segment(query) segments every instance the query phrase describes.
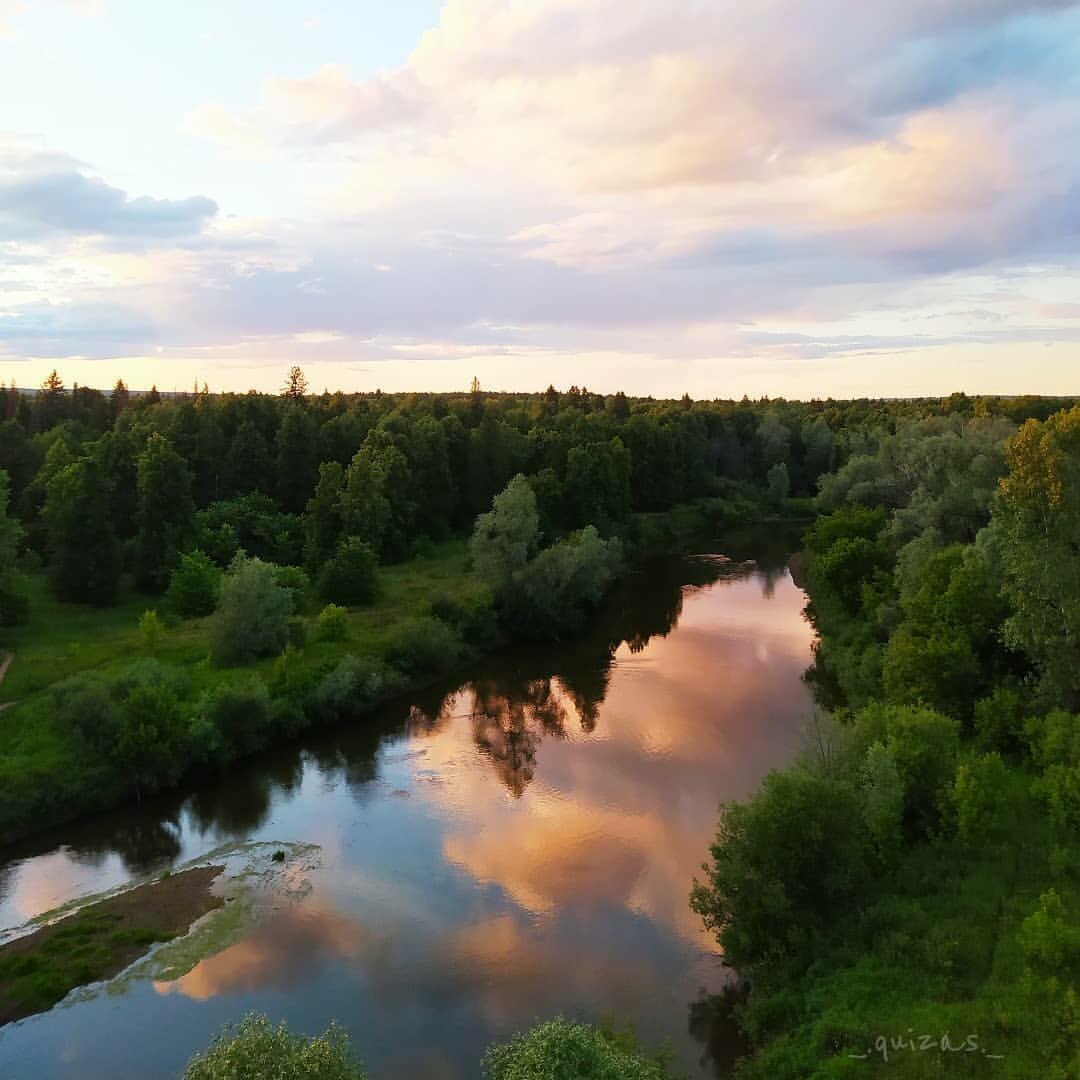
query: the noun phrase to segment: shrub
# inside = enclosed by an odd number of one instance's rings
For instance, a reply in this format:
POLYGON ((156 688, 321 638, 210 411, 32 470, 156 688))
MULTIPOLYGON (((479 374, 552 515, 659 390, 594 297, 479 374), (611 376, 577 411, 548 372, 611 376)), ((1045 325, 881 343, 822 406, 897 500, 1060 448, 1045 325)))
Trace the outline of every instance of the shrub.
POLYGON ((471 597, 465 600, 458 600, 444 595, 434 598, 431 603, 431 614, 452 628, 458 636, 471 646, 479 650, 486 650, 495 646, 500 638, 498 618, 490 599, 486 595, 471 597))
POLYGON ((343 658, 319 683, 311 696, 311 706, 316 715, 323 720, 339 719, 371 706, 380 698, 392 681, 385 669, 375 660, 350 655, 343 658))
POLYGON ((253 677, 243 681, 220 685, 203 698, 199 711, 204 721, 219 733, 226 754, 231 757, 248 754, 266 743, 271 727, 271 704, 266 685, 259 678, 253 677))
POLYGON ((188 729, 183 716, 180 701, 172 689, 164 684, 135 685, 123 702, 121 727, 110 757, 118 772, 130 781, 139 793, 175 782, 182 774, 187 763, 188 729))
POLYGON ((326 606, 320 613, 315 621, 314 638, 319 641, 338 642, 344 640, 348 634, 349 625, 347 609, 332 603, 326 606))
POLYGON ((332 558, 324 565, 318 579, 318 593, 325 601, 349 606, 370 603, 377 594, 377 558, 371 546, 356 537, 349 537, 340 542, 332 558))
POLYGON ((690 905, 717 934, 728 963, 745 973, 761 963, 783 957, 810 957, 815 938, 860 898, 870 881, 870 835, 864 823, 858 791, 848 783, 799 770, 769 773, 758 792, 749 801, 724 806, 705 885, 695 881, 690 905))
POLYGON ((291 597, 294 613, 301 613, 307 610, 307 596, 310 585, 310 580, 307 574, 302 568, 294 566, 275 566, 275 583, 288 591, 291 597))
POLYGON ((293 616, 288 619, 287 628, 288 646, 297 649, 302 649, 306 643, 307 639, 307 623, 301 616, 293 616))
POLYGON ((180 562, 171 575, 166 596, 166 603, 170 609, 183 618, 201 617, 212 613, 217 603, 221 579, 221 571, 211 558, 200 550, 180 555, 180 562))
POLYGON ((435 676, 449 670, 458 663, 462 655, 462 643, 453 630, 439 619, 432 617, 422 617, 406 621, 394 630, 386 652, 389 663, 411 679, 416 679, 435 676))
POLYGON ((288 591, 276 583, 274 566, 257 559, 237 558, 222 581, 219 605, 210 623, 210 649, 213 662, 221 667, 249 663, 261 657, 279 653, 289 641, 289 620, 292 610, 292 602, 288 591))
POLYGON ((290 1033, 284 1023, 274 1027, 266 1017, 253 1014, 244 1018, 239 1025, 227 1027, 218 1035, 207 1051, 194 1057, 185 1068, 184 1080, 364 1080, 364 1074, 352 1056, 347 1037, 343 1030, 333 1025, 319 1036, 307 1038, 290 1033))
POLYGON ((982 840, 999 832, 1002 822, 1002 815, 1008 796, 1008 771, 1000 755, 996 752, 982 755, 971 761, 962 763, 958 768, 952 795, 956 816, 957 831, 961 841, 970 842, 982 840))
POLYGON ((483 1060, 483 1075, 489 1080, 665 1080, 670 1074, 661 1058, 651 1059, 642 1055, 633 1044, 632 1039, 559 1018, 538 1025, 526 1033, 517 1035, 506 1043, 490 1047, 483 1060))
POLYGON ((55 685, 51 692, 53 717, 57 730, 71 733, 77 740, 98 754, 107 754, 115 744, 121 724, 120 707, 107 680, 93 672, 71 677, 55 685))
POLYGON ((511 586, 503 590, 500 599, 504 622, 515 636, 557 640, 564 633, 576 631, 584 621, 587 611, 598 602, 619 571, 622 559, 621 543, 616 539, 603 541, 594 526, 589 526, 542 552, 515 575, 511 586))
POLYGON ((1024 747, 1024 722, 1025 702, 1022 693, 1015 688, 999 687, 988 697, 977 702, 974 711, 974 725, 979 742, 987 749, 1010 755, 1019 754, 1024 747))
POLYGON ((151 651, 155 650, 164 634, 165 627, 155 609, 145 610, 139 621, 138 630, 143 647, 151 651))

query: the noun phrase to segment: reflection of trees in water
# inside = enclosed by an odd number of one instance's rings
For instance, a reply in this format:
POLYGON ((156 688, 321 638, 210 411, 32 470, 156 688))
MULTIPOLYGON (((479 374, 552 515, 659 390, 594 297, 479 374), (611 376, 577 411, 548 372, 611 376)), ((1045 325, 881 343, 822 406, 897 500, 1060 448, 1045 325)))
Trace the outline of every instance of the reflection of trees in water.
POLYGON ((216 830, 231 837, 242 837, 259 828, 267 817, 273 795, 278 791, 289 793, 298 788, 302 778, 302 762, 298 752, 292 750, 287 753, 274 755, 231 770, 227 781, 208 785, 193 794, 187 806, 197 826, 203 831, 216 830))
POLYGON ((536 751, 545 735, 565 739, 566 709, 550 678, 528 679, 517 685, 489 680, 473 683, 474 707, 470 715, 475 744, 494 764, 499 775, 510 791, 516 796, 523 794, 534 773, 536 751))
POLYGON ((119 855, 128 871, 134 874, 146 873, 163 862, 175 859, 181 852, 181 832, 177 814, 166 815, 130 815, 114 821, 107 830, 99 829, 84 833, 67 846, 70 858, 83 865, 98 868, 111 853, 119 855))
POLYGON ((739 1027, 736 1017, 737 1007, 743 1002, 745 994, 733 983, 718 994, 710 994, 701 989, 698 999, 690 1003, 688 1013, 688 1029, 690 1036, 703 1045, 699 1065, 704 1069, 709 1069, 718 1080, 734 1077, 738 1060, 750 1052, 750 1044, 739 1027))

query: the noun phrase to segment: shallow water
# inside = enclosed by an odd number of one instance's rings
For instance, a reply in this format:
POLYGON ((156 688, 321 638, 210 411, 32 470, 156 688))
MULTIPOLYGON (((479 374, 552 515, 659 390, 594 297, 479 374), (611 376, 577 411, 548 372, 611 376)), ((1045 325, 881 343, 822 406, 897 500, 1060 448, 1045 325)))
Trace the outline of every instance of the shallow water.
POLYGON ((703 556, 656 562, 623 583, 599 612, 585 638, 563 647, 524 651, 485 660, 459 684, 432 689, 384 712, 245 763, 213 784, 64 830, 0 863, 0 931, 62 904, 234 844, 318 845, 318 853, 284 869, 287 896, 176 980, 140 974, 0 1030, 0 1078, 17 1080, 173 1078, 223 1023, 256 1009, 309 1033, 342 1022, 373 1077, 473 1078, 485 1046, 551 1014, 632 1022, 645 1042, 667 1041, 692 1075, 719 1075, 728 1045, 701 1000, 726 982, 716 945, 688 908, 688 892, 715 830, 718 802, 750 794, 769 769, 787 762, 798 747, 812 700, 800 677, 810 660, 812 633, 802 616, 804 599, 779 560, 752 565, 703 556))

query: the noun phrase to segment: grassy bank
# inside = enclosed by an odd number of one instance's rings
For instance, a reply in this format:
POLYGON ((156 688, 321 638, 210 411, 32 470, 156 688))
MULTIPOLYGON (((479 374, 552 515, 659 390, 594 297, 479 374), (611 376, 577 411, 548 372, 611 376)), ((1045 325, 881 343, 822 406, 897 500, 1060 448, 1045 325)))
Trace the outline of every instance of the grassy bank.
MULTIPOLYGON (((423 556, 379 569, 380 592, 372 603, 348 610, 345 630, 332 641, 319 636, 316 598, 302 596, 297 642, 282 655, 235 668, 212 665, 208 647, 209 619, 167 620, 160 635, 148 641, 139 624, 144 611, 161 603, 138 593, 127 583, 117 606, 102 609, 56 601, 40 574, 30 578, 32 619, 8 645, 15 655, 0 691, 0 702, 14 702, 0 713, 0 842, 7 842, 203 772, 208 773, 310 725, 352 719, 385 700, 448 674, 469 659, 498 648, 514 630, 499 626, 489 592, 470 567, 467 543, 460 539, 429 546, 423 556), (88 753, 102 697, 131 695, 134 687, 160 712, 153 695, 165 693, 164 711, 175 707, 186 730, 183 738, 167 745, 152 730, 143 751, 131 747, 126 763, 107 750, 88 753), (143 758, 161 757, 146 780, 136 777, 143 758)), ((682 505, 664 514, 634 514, 622 530, 627 567, 660 553, 688 550, 720 529, 761 519, 762 505, 741 491, 682 505)))
POLYGON ((185 932, 198 917, 224 904, 209 888, 222 867, 200 867, 163 878, 93 904, 50 925, 0 947, 0 1025, 49 1009, 74 988, 114 976, 143 954, 152 944, 171 939, 185 932))

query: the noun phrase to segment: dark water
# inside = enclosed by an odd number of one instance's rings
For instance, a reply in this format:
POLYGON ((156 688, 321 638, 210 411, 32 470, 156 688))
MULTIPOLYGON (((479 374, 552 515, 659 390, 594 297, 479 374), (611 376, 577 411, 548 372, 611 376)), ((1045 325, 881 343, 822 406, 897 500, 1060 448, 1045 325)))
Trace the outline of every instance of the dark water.
POLYGON ((691 1075, 715 1075, 730 1044, 701 1001, 726 982, 716 947, 688 906, 688 892, 714 831, 718 801, 744 796, 797 749, 811 700, 800 678, 810 659, 812 633, 800 614, 804 599, 777 558, 762 557, 756 567, 708 556, 659 562, 628 579, 610 598, 582 642, 485 660, 459 685, 431 690, 381 716, 270 754, 197 791, 71 829, 0 865, 0 929, 15 927, 44 910, 238 840, 319 844, 318 866, 303 872, 303 894, 174 982, 140 979, 0 1030, 0 1076, 5 1080, 172 1078, 222 1023, 257 1009, 310 1033, 336 1019, 346 1026, 373 1077, 474 1077, 484 1046, 551 1014, 630 1021, 648 1043, 667 1039, 691 1075))

